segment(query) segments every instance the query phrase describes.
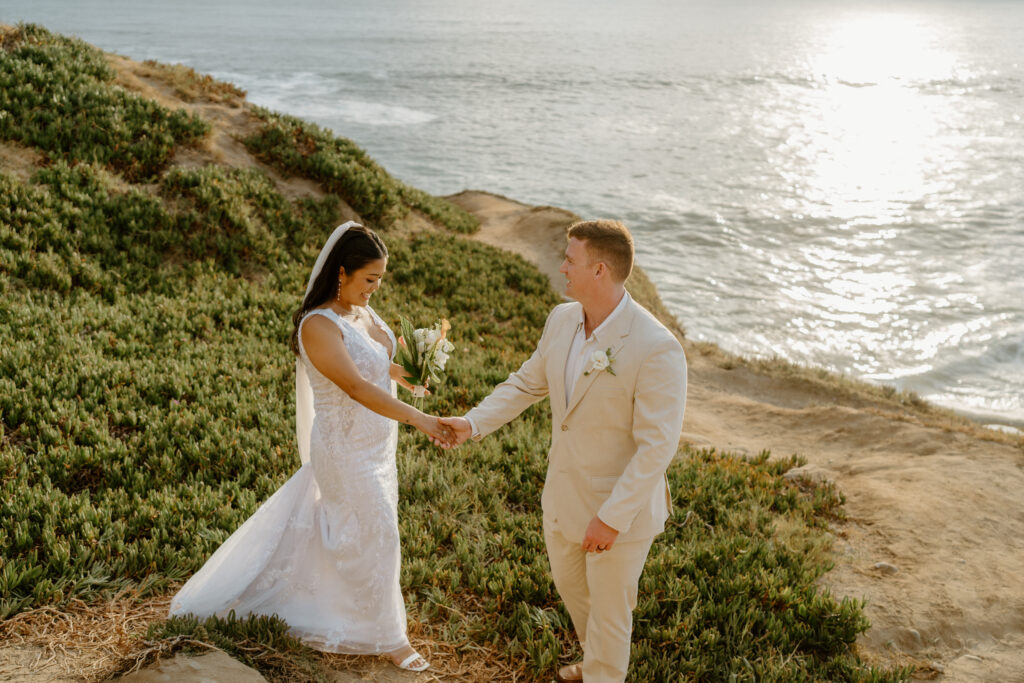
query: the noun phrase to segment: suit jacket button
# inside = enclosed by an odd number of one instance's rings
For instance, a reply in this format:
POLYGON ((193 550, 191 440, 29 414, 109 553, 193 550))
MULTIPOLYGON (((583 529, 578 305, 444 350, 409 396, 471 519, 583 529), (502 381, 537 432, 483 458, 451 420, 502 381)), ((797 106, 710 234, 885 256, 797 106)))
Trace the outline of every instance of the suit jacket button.
POLYGON ((562 424, 561 426, 561 430, 563 431, 567 431, 568 430, 568 426, 566 424, 562 424))

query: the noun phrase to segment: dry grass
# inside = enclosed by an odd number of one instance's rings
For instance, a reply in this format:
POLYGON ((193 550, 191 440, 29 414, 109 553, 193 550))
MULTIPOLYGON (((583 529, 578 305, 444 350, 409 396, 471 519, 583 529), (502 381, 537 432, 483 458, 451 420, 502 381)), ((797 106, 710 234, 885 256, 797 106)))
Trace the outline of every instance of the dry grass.
POLYGON ((205 101, 229 104, 240 104, 246 95, 246 91, 229 82, 219 81, 208 75, 198 73, 193 69, 181 64, 168 65, 151 60, 147 60, 135 66, 137 75, 158 80, 172 88, 176 96, 187 102, 205 101))
MULTIPOLYGON (((108 680, 130 673, 183 650, 194 652, 218 649, 212 645, 184 637, 149 640, 145 637, 150 626, 165 619, 171 595, 145 599, 126 592, 106 602, 90 604, 76 600, 61 608, 44 607, 22 613, 0 623, 0 660, 7 660, 0 673, 29 678, 35 673, 39 681, 59 679, 91 683, 108 680), (4 650, 22 655, 18 663, 3 655, 4 650)), ((421 623, 410 622, 410 639, 415 648, 429 659, 431 668, 416 679, 473 683, 484 680, 521 681, 528 679, 524 667, 513 669, 493 651, 470 642, 457 645, 429 640, 421 623)), ((310 652, 326 671, 342 671, 373 679, 382 671, 396 673, 384 657, 352 656, 310 652)), ((253 650, 268 680, 294 680, 299 673, 291 663, 291 654, 253 650)))
POLYGON ((9 49, 11 40, 16 36, 17 28, 14 26, 7 24, 0 23, 0 49, 9 49))
POLYGON ((0 623, 0 639, 6 647, 39 648, 41 655, 31 669, 59 670, 69 679, 89 682, 106 680, 114 673, 131 670, 134 662, 153 645, 147 645, 145 637, 150 624, 165 617, 171 596, 141 599, 136 594, 124 593, 106 602, 89 604, 79 600, 72 601, 60 609, 48 606, 21 613, 0 623))

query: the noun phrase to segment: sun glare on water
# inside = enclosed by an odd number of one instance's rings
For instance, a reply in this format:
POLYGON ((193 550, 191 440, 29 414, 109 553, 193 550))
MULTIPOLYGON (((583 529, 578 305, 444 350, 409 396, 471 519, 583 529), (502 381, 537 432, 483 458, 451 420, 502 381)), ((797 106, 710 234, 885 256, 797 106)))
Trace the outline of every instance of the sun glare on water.
POLYGON ((950 97, 935 97, 935 89, 947 89, 964 75, 942 31, 910 15, 877 13, 845 17, 823 32, 819 42, 805 53, 801 67, 810 87, 786 90, 784 107, 790 114, 777 161, 791 190, 786 209, 830 226, 819 233, 812 229, 791 245, 786 264, 777 274, 782 307, 792 313, 789 323, 797 332, 791 348, 809 358, 830 357, 841 370, 868 376, 916 375, 931 370, 938 350, 926 334, 929 305, 942 305, 946 288, 921 282, 915 264, 920 257, 906 231, 914 232, 914 213, 922 205, 944 204, 952 190, 950 173, 965 155, 964 141, 954 134, 958 113, 950 106, 950 97), (931 302, 921 299, 923 286, 931 292, 931 302))
POLYGON ((947 116, 937 98, 929 98, 922 85, 946 81, 955 76, 956 62, 929 28, 906 16, 877 15, 846 20, 835 27, 822 43, 823 49, 809 57, 809 70, 820 86, 808 104, 804 125, 787 140, 788 151, 802 161, 793 170, 792 182, 802 186, 813 215, 826 207, 829 215, 843 219, 896 219, 905 205, 942 189, 938 170, 946 155, 940 137, 947 116))

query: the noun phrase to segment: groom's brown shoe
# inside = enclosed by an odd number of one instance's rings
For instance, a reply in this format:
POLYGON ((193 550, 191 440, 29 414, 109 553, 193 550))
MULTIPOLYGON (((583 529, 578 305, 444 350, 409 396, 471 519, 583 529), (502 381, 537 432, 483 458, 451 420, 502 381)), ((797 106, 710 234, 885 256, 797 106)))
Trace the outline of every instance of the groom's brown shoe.
POLYGON ((575 663, 559 668, 556 673, 556 680, 560 683, 578 683, 583 681, 582 670, 582 663, 575 663))

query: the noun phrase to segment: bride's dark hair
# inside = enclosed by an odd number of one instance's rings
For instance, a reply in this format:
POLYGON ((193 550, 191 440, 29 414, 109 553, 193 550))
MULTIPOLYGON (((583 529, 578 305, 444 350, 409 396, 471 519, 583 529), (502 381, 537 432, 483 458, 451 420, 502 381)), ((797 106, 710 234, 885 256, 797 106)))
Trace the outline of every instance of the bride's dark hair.
POLYGON ((290 340, 290 347, 295 354, 299 355, 298 335, 300 323, 307 312, 336 297, 339 285, 338 274, 343 267, 346 273, 353 273, 371 262, 388 257, 388 251, 384 243, 375 232, 361 225, 352 225, 338 240, 331 250, 312 287, 299 308, 293 315, 293 330, 290 340))

